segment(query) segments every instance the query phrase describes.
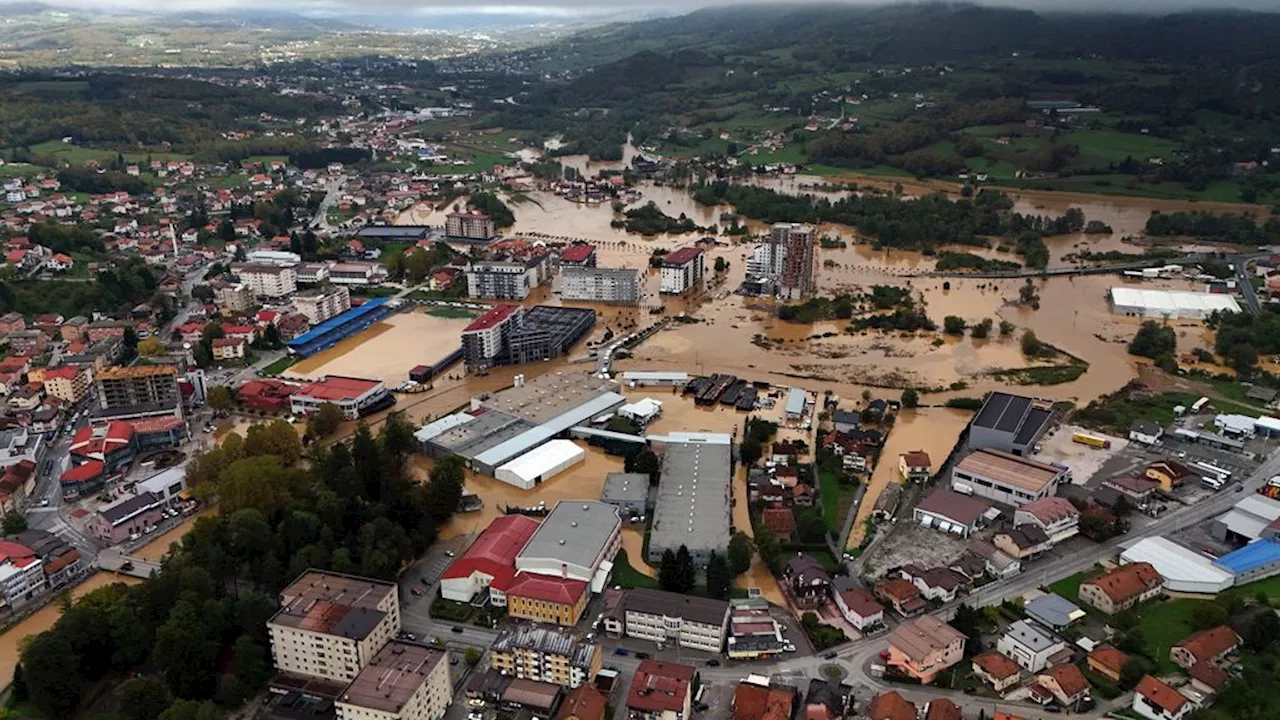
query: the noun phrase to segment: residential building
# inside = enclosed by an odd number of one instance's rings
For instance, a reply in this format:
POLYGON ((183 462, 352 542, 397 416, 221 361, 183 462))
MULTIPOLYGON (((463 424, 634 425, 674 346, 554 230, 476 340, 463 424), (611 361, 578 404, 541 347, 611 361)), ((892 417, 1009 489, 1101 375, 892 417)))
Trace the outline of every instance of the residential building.
POLYGON ((441 720, 452 700, 453 686, 447 652, 421 645, 392 641, 375 654, 334 701, 337 720, 441 720))
POLYGON ((603 620, 606 632, 615 637, 623 635, 655 642, 677 644, 681 647, 715 653, 723 650, 729 626, 730 605, 723 601, 650 589, 637 588, 620 592, 616 595, 606 597, 606 609, 603 620))
POLYGON ((318 410, 320 406, 329 403, 337 405, 346 419, 355 420, 364 415, 391 406, 396 399, 389 394, 380 380, 328 375, 322 379, 302 386, 290 396, 290 408, 292 413, 298 415, 308 415, 318 410))
MULTIPOLYGON (((1090 685, 1079 668, 1075 664, 1065 663, 1050 667, 1042 673, 1036 676, 1036 684, 1047 694, 1047 698, 1051 701, 1056 701, 1061 707, 1071 709, 1076 707, 1089 693, 1090 685)), ((1032 696, 1034 700, 1037 694, 1037 689, 1033 687, 1032 696)))
POLYGON ((1036 525, 1022 525, 1007 531, 997 533, 993 538, 992 542, 999 549, 1007 554, 1020 560, 1025 560, 1036 557, 1049 550, 1051 546, 1048 536, 1036 525))
POLYGON ((783 685, 771 686, 766 678, 751 676, 739 683, 736 688, 731 702, 732 716, 733 720, 790 720, 793 712, 797 697, 797 692, 795 688, 783 685))
POLYGON ((453 560, 441 575, 440 585, 442 598, 456 602, 471 602, 479 593, 488 592, 489 601, 496 606, 506 606, 506 592, 515 577, 515 563, 517 555, 538 528, 538 521, 524 515, 513 514, 496 517, 466 550, 453 560))
POLYGON ((835 603, 844 618, 856 629, 861 632, 879 628, 884 626, 883 606, 877 601, 872 593, 860 587, 835 592, 835 603))
POLYGON ((1077 606, 1064 598, 1054 593, 1049 593, 1040 596, 1029 602, 1023 608, 1028 617, 1048 628, 1055 630, 1060 630, 1085 617, 1086 613, 1077 606))
POLYGON ((801 716, 808 720, 840 720, 852 714, 853 698, 853 688, 849 685, 826 679, 811 678, 804 699, 804 706, 801 716))
POLYGON ((914 564, 909 564, 902 567, 899 571, 903 578, 912 582, 919 591, 924 599, 946 603, 955 599, 958 591, 965 585, 965 577, 958 572, 948 567, 923 568, 914 564))
POLYGON ((794 514, 791 508, 783 507, 771 507, 762 509, 760 513, 760 524, 769 529, 782 543, 789 543, 796 529, 794 514))
POLYGON ((83 560, 79 550, 54 533, 35 529, 28 529, 8 537, 9 539, 32 551, 40 561, 48 590, 56 590, 68 585, 74 580, 89 570, 83 560))
POLYGON ((1012 624, 997 642, 997 651, 1012 659, 1025 670, 1031 673, 1036 673, 1045 668, 1053 657, 1068 648, 1062 640, 1025 619, 1012 624))
POLYGON ((1020 665, 1012 659, 998 651, 992 650, 981 653, 972 659, 972 668, 974 676, 997 692, 1002 693, 1017 685, 1021 675, 1020 665))
POLYGON ((246 407, 267 412, 276 413, 286 412, 290 407, 290 398, 301 386, 297 384, 268 378, 259 380, 251 380, 240 386, 236 391, 236 401, 246 407))
POLYGON ((698 674, 694 667, 647 659, 641 661, 633 676, 626 700, 629 720, 690 720, 693 690, 697 682, 698 674))
POLYGON ((660 293, 665 294, 682 294, 699 288, 705 273, 705 257, 702 249, 695 246, 686 246, 670 253, 663 257, 660 264, 660 293))
POLYGON ((1148 464, 1143 472, 1144 476, 1159 483, 1160 489, 1167 493, 1180 486, 1189 479, 1196 477, 1196 474, 1180 462, 1173 460, 1161 460, 1148 464))
POLYGON ((508 346, 510 337, 519 325, 519 318, 523 311, 519 305, 501 304, 490 309, 467 325, 462 331, 461 340, 465 363, 469 371, 482 370, 497 364, 497 360, 508 346))
POLYGON ((576 242, 568 245, 561 250, 559 260, 561 267, 573 267, 592 268, 597 266, 596 247, 590 243, 576 242))
POLYGON ((966 636, 932 615, 924 614, 901 624, 890 633, 888 650, 889 656, 887 663, 902 673, 918 680, 923 684, 930 684, 937 675, 962 659, 966 636))
POLYGON ((1113 490, 1127 498, 1132 504, 1138 507, 1145 507, 1150 497, 1155 490, 1160 487, 1160 482, 1144 476, 1125 474, 1102 480, 1102 488, 1113 490))
POLYGON ((489 667, 518 678, 530 679, 575 688, 592 681, 601 667, 602 657, 599 645, 581 641, 570 632, 550 627, 525 624, 502 631, 489 647, 489 667))
POLYGON ((1189 669, 1198 664, 1222 665, 1224 660, 1239 648, 1240 638, 1230 626, 1222 625, 1196 632, 1184 638, 1170 648, 1170 659, 1182 669, 1189 669))
POLYGON ((1231 677, 1226 671, 1216 666, 1206 663, 1198 663, 1187 671, 1190 682, 1191 688, 1207 696, 1211 696, 1217 694, 1231 677))
POLYGON ((296 294, 293 299, 293 303, 298 312, 305 316, 312 326, 318 325, 351 309, 350 292, 346 286, 337 285, 333 286, 323 287, 296 294))
POLYGON ((968 552, 983 560, 985 572, 995 578, 1005 578, 1014 576, 1021 572, 1021 561, 1012 557, 995 547, 992 543, 982 540, 974 540, 967 546, 968 552))
POLYGON ((321 262, 308 262, 298 264, 295 268, 298 283, 307 284, 314 284, 324 282, 328 280, 330 275, 330 264, 321 262))
POLYGON ((758 598, 738 598, 730 601, 730 609, 729 634, 726 653, 730 659, 755 659, 781 655, 790 643, 783 638, 782 627, 771 614, 769 603, 763 599, 758 598))
POLYGON ((244 338, 238 337, 225 337, 214 339, 211 344, 211 351, 214 361, 226 361, 244 359, 247 355, 248 342, 244 338))
POLYGON ((1163 578, 1150 563, 1138 562, 1123 565, 1082 582, 1079 588, 1079 600, 1107 614, 1114 614, 1134 606, 1159 594, 1164 584, 1163 578))
POLYGON ((913 519, 918 524, 967 537, 981 526, 985 514, 991 509, 991 504, 985 500, 961 494, 945 488, 938 488, 933 491, 913 509, 913 519))
POLYGON ((257 306, 256 294, 253 288, 245 283, 235 283, 215 288, 214 301, 224 312, 232 314, 245 313, 257 306))
POLYGON ((401 617, 396 584, 326 571, 308 570, 280 593, 280 608, 268 622, 274 666, 281 673, 338 682, 351 682, 401 630, 401 617))
POLYGON ((959 706, 949 699, 943 698, 939 698, 928 701, 921 720, 964 720, 962 711, 959 706))
POLYGON ((11 613, 20 610, 39 595, 50 588, 45 565, 42 559, 33 549, 13 540, 0 540, 0 596, 3 600, 3 607, 11 613))
POLYGON ((747 263, 746 273, 749 279, 766 281, 776 289, 776 295, 785 300, 802 300, 812 295, 815 285, 815 229, 811 225, 795 223, 776 223, 771 227, 770 232, 755 249, 747 263))
POLYGON ((378 285, 387 278, 386 266, 378 262, 367 262, 350 261, 332 264, 328 269, 328 281, 336 285, 359 286, 378 285))
POLYGON ((176 367, 169 365, 142 365, 129 367, 108 367, 96 373, 94 379, 103 412, 99 416, 128 417, 161 414, 172 414, 181 419, 181 396, 177 382, 176 367))
POLYGON ((886 581, 876 586, 875 591, 876 595, 892 605, 897 613, 904 617, 909 617, 919 613, 926 609, 927 604, 922 597, 920 591, 913 582, 900 578, 894 578, 886 581))
POLYGON ((81 366, 64 365, 56 368, 33 368, 28 374, 28 379, 33 382, 42 382, 46 393, 66 403, 75 404, 81 401, 88 392, 92 378, 88 368, 81 366))
POLYGON ((1064 467, 1054 466, 1021 457, 999 450, 980 449, 970 453, 960 460, 952 470, 951 489, 964 494, 971 494, 1015 507, 1056 494, 1057 486, 1070 480, 1070 472, 1064 467))
POLYGON ((163 497, 151 492, 140 492, 101 509, 89 520, 88 529, 91 534, 106 545, 114 545, 131 538, 136 538, 155 528, 164 518, 163 510, 168 506, 163 497))
POLYGON ((609 696, 592 684, 588 683, 578 686, 565 695, 553 720, 606 720, 605 716, 608 706, 609 696))
POLYGON ((988 395, 979 411, 970 423, 968 431, 968 447, 973 450, 992 449, 1018 456, 1030 455, 1050 424, 1053 417, 1052 403, 1025 396, 1014 395, 1002 392, 993 392, 988 395))
POLYGON ((1135 420, 1130 424, 1128 436, 1130 440, 1150 446, 1159 441, 1163 434, 1163 428, 1157 423, 1153 421, 1141 418, 1135 420))
POLYGON ((526 309, 513 305, 499 305, 478 318, 462 331, 462 351, 467 368, 472 371, 481 371, 495 366, 530 363, 553 358, 565 353, 577 342, 588 333, 595 323, 595 311, 590 309, 553 306, 536 306, 526 309))
POLYGON ((820 562, 809 556, 798 554, 785 565, 782 579, 789 598, 799 607, 820 607, 826 603, 831 593, 831 576, 820 562))
POLYGON ((474 210, 469 210, 464 212, 452 212, 446 215, 446 235, 450 238, 466 240, 488 241, 496 236, 495 224, 487 214, 474 210))
POLYGON ((506 591, 506 603, 508 615, 513 618, 524 619, 572 627, 578 622, 590 596, 587 582, 574 579, 563 579, 534 574, 519 573, 506 591))
POLYGON ((563 301, 577 301, 627 305, 638 305, 641 298, 641 276, 639 270, 627 268, 609 268, 562 266, 554 284, 556 290, 563 301))
POLYGON ((1052 495, 1023 505, 1016 509, 1013 521, 1015 527, 1020 527, 1028 524, 1036 526, 1046 535, 1051 546, 1063 541, 1078 534, 1080 513, 1071 502, 1064 498, 1052 495))
POLYGON ((466 270, 468 294, 474 298, 489 298, 503 300, 523 300, 536 288, 549 278, 549 268, 547 255, 534 255, 524 259, 497 260, 473 262, 466 270))
POLYGON ((920 450, 901 453, 899 457, 899 473, 903 479, 912 482, 923 482, 928 480, 931 474, 931 460, 929 454, 920 450))
POLYGON ((240 281, 252 291, 257 298, 278 298, 288 296, 297 290, 297 273, 292 266, 258 263, 233 263, 231 269, 240 281))
POLYGON ((918 720, 918 711, 914 704, 904 698, 895 690, 875 696, 866 707, 865 715, 868 720, 918 720))
POLYGON ((1150 675, 1145 675, 1134 689, 1134 695, 1130 706, 1132 710, 1143 717, 1152 720, 1182 720, 1197 709, 1195 703, 1171 686, 1150 675))
POLYGON ((686 547, 698 565, 705 565, 711 552, 724 552, 730 538, 730 478, 732 438, 729 434, 707 433, 669 433, 667 446, 661 461, 661 475, 650 534, 647 562, 656 566, 668 549, 675 553, 681 545, 686 547))
POLYGON ((1119 684, 1123 668, 1130 658, 1127 654, 1110 645, 1103 644, 1096 647, 1086 655, 1086 664, 1090 670, 1114 682, 1119 684))

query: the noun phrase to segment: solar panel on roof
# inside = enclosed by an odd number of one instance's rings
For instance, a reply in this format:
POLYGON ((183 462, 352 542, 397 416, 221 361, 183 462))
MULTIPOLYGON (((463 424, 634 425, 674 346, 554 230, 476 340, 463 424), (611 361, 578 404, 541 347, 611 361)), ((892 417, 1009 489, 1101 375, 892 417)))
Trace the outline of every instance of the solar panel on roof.
POLYGON ((1042 408, 1033 408, 1028 413, 1026 419, 1014 440, 1015 444, 1022 445, 1029 444, 1031 440, 1048 419, 1052 411, 1042 408))
POLYGON ((1005 432, 1015 432, 1031 405, 1031 399, 1024 397, 1011 397, 1009 403, 996 424, 995 429, 1005 432))

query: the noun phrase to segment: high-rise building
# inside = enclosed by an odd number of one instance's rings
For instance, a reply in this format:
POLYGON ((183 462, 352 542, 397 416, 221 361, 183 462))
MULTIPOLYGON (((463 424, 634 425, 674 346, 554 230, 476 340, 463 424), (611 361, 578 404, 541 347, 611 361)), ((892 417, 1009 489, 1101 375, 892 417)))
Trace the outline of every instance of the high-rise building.
POLYGON ((350 683, 401 630, 401 618, 396 585, 387 582, 325 571, 308 570, 280 594, 280 610, 267 622, 274 664, 281 673, 350 683))
POLYGON ((523 300, 549 277, 549 267, 546 255, 538 255, 522 260, 500 260, 475 262, 466 269, 468 293, 472 298, 490 298, 504 300, 523 300))
POLYGON ((510 335, 518 326, 518 320, 524 309, 516 305, 497 305, 472 322, 462 331, 461 338, 464 360, 468 370, 482 370, 499 363, 497 359, 507 347, 510 335))
POLYGON ((640 303, 640 273, 637 269, 584 267, 564 265, 561 269, 556 281, 556 286, 562 300, 634 305, 640 303))
POLYGON ((682 294, 699 287, 705 272, 705 256, 701 248, 694 246, 688 246, 669 253, 661 260, 660 292, 664 294, 682 294))
POLYGON ((334 701, 337 720, 441 720, 453 699, 450 665, 445 651, 414 644, 392 641, 377 653, 334 701))
POLYGON ((770 233, 764 243, 767 249, 763 253, 757 252, 752 259, 757 262, 762 260, 769 276, 776 281, 778 297, 789 300, 800 300, 811 296, 815 289, 814 265, 815 259, 815 230, 812 225, 793 223, 776 223, 771 228, 770 233))
POLYGON ((494 222, 489 216, 481 212, 472 210, 470 211, 449 213, 446 217, 446 235, 451 238, 470 240, 489 240, 495 237, 496 233, 494 222))
POLYGON ((256 297, 267 297, 272 298, 288 296, 297 290, 297 274, 294 267, 262 263, 232 263, 232 272, 248 287, 252 290, 256 297))
POLYGON ((557 357, 566 352, 595 326, 595 311, 583 308, 535 306, 526 310, 516 305, 499 305, 475 320, 462 331, 463 356, 468 370, 474 371, 496 366, 534 362, 557 357))
POLYGON ((313 326, 345 312, 351 308, 350 291, 346 286, 337 285, 309 291, 296 295, 293 300, 295 306, 299 312, 306 316, 313 326))
POLYGON ((181 415, 180 393, 177 382, 176 369, 170 365, 152 365, 150 366, 116 367, 105 368, 97 374, 95 379, 102 410, 99 417, 123 417, 135 412, 139 416, 175 413, 181 415))

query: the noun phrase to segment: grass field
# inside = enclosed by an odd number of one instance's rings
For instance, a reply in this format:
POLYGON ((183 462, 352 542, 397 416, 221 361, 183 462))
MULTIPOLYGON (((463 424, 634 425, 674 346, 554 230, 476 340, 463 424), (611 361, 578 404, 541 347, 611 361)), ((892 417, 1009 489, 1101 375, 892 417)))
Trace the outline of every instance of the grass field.
POLYGON ((1172 645, 1195 630, 1192 620, 1192 615, 1196 606, 1209 601, 1180 598, 1164 602, 1147 605, 1139 608, 1140 616, 1139 623, 1147 649, 1147 654, 1156 661, 1158 672, 1163 673, 1177 672, 1179 668, 1169 659, 1169 651, 1172 645))
POLYGON ((286 355, 275 362, 268 365, 261 370, 259 374, 273 376, 278 375, 285 371, 297 361, 297 357, 292 355, 286 355))
POLYGON ((444 306, 431 306, 426 310, 426 314, 447 319, 468 319, 477 317, 478 312, 462 308, 456 308, 444 306))
POLYGON ((839 514, 840 484, 835 473, 819 471, 819 485, 824 517, 828 529, 834 532, 838 532, 841 526, 842 519, 839 514))
POLYGON ((1068 134, 1064 140, 1075 143, 1080 147, 1081 165, 1094 166, 1122 161, 1129 157, 1144 163, 1151 157, 1171 158, 1178 144, 1172 141, 1148 135, 1120 132, 1112 130, 1087 130, 1068 134))
POLYGON ((630 565, 625 549, 620 549, 614 559, 613 576, 614 583, 624 588, 658 588, 657 580, 641 573, 630 565))
POLYGON ((1049 589, 1060 596, 1072 602, 1077 602, 1079 587, 1084 581, 1101 573, 1103 569, 1098 566, 1094 567, 1051 583, 1049 589))

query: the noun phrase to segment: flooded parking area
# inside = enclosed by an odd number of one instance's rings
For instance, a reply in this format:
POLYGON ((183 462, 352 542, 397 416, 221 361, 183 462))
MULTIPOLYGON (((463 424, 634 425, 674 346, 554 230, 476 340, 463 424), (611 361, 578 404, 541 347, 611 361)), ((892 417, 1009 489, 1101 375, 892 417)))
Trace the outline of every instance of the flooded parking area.
POLYGON ((418 308, 392 315, 361 333, 345 339, 333 347, 302 360, 289 368, 286 377, 314 379, 327 375, 341 375, 379 378, 391 385, 408 379, 408 371, 418 364, 430 365, 441 360, 460 346, 460 333, 470 322, 469 318, 439 317, 418 308))

